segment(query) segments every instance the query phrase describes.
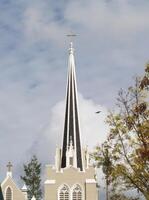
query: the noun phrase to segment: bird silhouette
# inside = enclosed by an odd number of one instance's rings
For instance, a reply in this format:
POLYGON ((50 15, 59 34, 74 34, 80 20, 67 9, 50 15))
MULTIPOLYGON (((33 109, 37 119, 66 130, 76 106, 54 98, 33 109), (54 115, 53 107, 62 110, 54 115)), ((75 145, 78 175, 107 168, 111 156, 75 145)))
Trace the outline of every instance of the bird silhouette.
POLYGON ((94 113, 98 114, 102 111, 97 111, 94 113))

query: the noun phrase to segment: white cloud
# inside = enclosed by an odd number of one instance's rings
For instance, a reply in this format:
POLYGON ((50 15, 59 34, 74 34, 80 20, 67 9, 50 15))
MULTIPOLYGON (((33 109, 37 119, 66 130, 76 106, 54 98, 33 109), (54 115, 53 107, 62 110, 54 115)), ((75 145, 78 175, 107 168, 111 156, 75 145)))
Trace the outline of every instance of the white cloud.
MULTIPOLYGON (((88 145, 90 151, 93 151, 93 149, 97 144, 101 144, 106 138, 108 131, 108 127, 105 123, 105 119, 107 114, 107 109, 104 107, 95 103, 91 100, 86 99, 81 95, 79 95, 79 107, 81 135, 82 141, 82 146, 84 146, 88 145), (99 111, 100 109, 101 113, 97 114, 94 112, 99 111)), ((31 151, 35 151, 40 158, 44 163, 47 162, 53 162, 54 160, 53 161, 55 154, 55 149, 57 145, 60 147, 62 146, 63 132, 64 119, 65 101, 61 101, 56 104, 52 109, 50 121, 48 126, 40 133, 40 137, 37 138, 37 142, 35 142, 33 146, 31 151)))
POLYGON ((79 100, 80 112, 81 125, 82 135, 82 139, 83 143, 88 145, 91 150, 96 145, 99 143, 100 144, 105 140, 108 133, 108 127, 105 122, 107 114, 107 110, 105 107, 95 103, 93 100, 89 99, 88 100, 84 98, 82 97, 84 96, 80 96, 79 100), (98 114, 96 114, 97 111, 102 111, 98 114))
POLYGON ((40 5, 38 6, 32 7, 27 7, 24 14, 24 31, 27 41, 29 40, 29 42, 37 42, 45 40, 46 41, 48 40, 52 42, 52 43, 56 43, 57 45, 61 46, 65 43, 63 42, 65 37, 68 32, 68 29, 64 24, 62 25, 53 19, 50 19, 53 17, 52 12, 51 14, 49 10, 49 16, 47 17, 45 17, 45 9, 40 7, 40 5))
POLYGON ((75 31, 81 32, 81 39, 96 36, 97 40, 96 42, 103 39, 106 35, 110 40, 114 39, 114 43, 123 42, 123 45, 127 43, 128 44, 139 34, 143 32, 149 31, 149 27, 148 22, 149 15, 147 7, 145 4, 140 4, 138 3, 134 4, 129 1, 116 0, 112 1, 95 0, 91 1, 87 0, 88 1, 71 1, 67 3, 63 12, 63 22, 59 21, 54 18, 54 13, 51 8, 50 4, 44 6, 39 3, 35 6, 30 4, 25 11, 24 17, 25 27, 25 32, 29 37, 29 39, 39 40, 40 39, 50 39, 52 42, 53 40, 58 44, 63 44, 64 37, 71 29, 75 29, 75 31), (49 15, 47 15, 47 10, 46 6, 49 7, 49 15))
POLYGON ((108 2, 100 0, 95 0, 93 1, 78 1, 74 1, 69 4, 68 5, 65 13, 65 17, 68 21, 69 20, 75 24, 80 24, 83 28, 87 35, 88 34, 99 34, 99 37, 104 34, 111 38, 116 38, 114 39, 118 40, 113 42, 118 42, 119 39, 122 39, 131 37, 131 39, 139 33, 143 31, 149 30, 148 20, 149 16, 148 10, 146 6, 136 5, 130 4, 130 1, 114 0, 116 1, 108 1, 108 2))

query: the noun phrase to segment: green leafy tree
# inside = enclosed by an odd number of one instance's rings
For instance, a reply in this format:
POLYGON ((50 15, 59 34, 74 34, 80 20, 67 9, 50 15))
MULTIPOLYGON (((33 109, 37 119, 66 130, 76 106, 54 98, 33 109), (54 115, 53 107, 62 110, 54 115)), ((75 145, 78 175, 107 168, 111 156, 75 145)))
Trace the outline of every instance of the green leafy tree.
POLYGON ((40 164, 36 156, 34 155, 31 159, 29 163, 28 164, 24 164, 24 176, 21 176, 21 178, 25 183, 28 189, 28 196, 29 200, 30 200, 34 195, 37 200, 40 200, 42 196, 41 183, 41 162, 40 164))
POLYGON ((0 200, 4 200, 2 191, 1 186, 0 184, 0 200))
POLYGON ((93 152, 93 156, 96 162, 96 166, 98 167, 102 167, 102 170, 105 176, 106 186, 106 200, 109 200, 109 188, 111 175, 112 169, 112 160, 111 158, 112 154, 111 156, 109 149, 110 151, 110 148, 107 143, 106 141, 105 144, 104 142, 100 148, 99 144, 97 147, 96 145, 96 149, 94 153, 93 152))
POLYGON ((111 170, 110 174, 112 183, 115 188, 119 188, 124 191, 127 190, 135 189, 144 196, 146 200, 149 200, 149 106, 148 102, 149 82, 149 63, 145 69, 145 75, 141 78, 136 78, 134 86, 129 87, 127 91, 120 90, 117 100, 117 105, 116 112, 112 112, 108 115, 107 119, 110 129, 110 133, 106 141, 110 149, 112 164, 111 170))
POLYGON ((146 66, 145 70, 145 74, 141 81, 140 86, 141 89, 145 89, 149 90, 149 62, 146 66))
POLYGON ((119 193, 115 193, 110 195, 110 200, 140 200, 137 198, 129 197, 123 194, 119 193))

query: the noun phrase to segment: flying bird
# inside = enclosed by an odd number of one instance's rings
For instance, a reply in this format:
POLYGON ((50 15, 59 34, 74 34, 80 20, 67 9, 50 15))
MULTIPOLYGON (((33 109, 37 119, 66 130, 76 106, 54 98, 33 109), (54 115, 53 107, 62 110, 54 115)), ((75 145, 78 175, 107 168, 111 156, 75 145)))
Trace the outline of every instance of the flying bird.
POLYGON ((102 111, 97 111, 94 113, 98 114, 102 111))

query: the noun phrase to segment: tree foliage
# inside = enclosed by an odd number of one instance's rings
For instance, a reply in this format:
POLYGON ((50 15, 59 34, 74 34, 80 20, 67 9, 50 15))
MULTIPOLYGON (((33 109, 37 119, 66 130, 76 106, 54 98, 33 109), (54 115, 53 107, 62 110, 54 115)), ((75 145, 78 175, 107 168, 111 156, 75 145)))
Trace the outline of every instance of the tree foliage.
POLYGON ((100 148, 100 146, 96 146, 96 149, 94 153, 93 152, 93 156, 96 162, 97 166, 98 167, 102 167, 102 170, 105 176, 106 186, 106 199, 108 200, 109 198, 109 187, 110 183, 111 179, 110 181, 111 175, 110 177, 112 170, 112 155, 109 151, 109 147, 110 148, 107 143, 108 142, 106 142, 102 144, 100 148))
POLYGON ((29 163, 25 164, 24 165, 24 176, 21 176, 21 178, 25 183, 27 187, 28 191, 28 196, 29 200, 34 196, 35 196, 36 200, 37 200, 41 199, 42 195, 41 186, 41 162, 40 164, 36 156, 34 155, 31 159, 29 163))
POLYGON ((137 198, 129 197, 123 194, 119 193, 117 194, 115 193, 110 195, 110 200, 140 200, 137 198))
POLYGON ((1 187, 1 183, 0 185, 0 200, 4 200, 2 191, 1 187))
MULTIPOLYGON (((121 89, 118 95, 117 102, 117 112, 112 112, 108 115, 107 119, 110 129, 110 134, 109 134, 106 142, 109 148, 110 155, 112 166, 109 168, 113 170, 111 170, 109 175, 111 182, 115 187, 120 186, 122 190, 136 189, 148 200, 149 200, 149 106, 148 102, 149 80, 149 64, 147 64, 145 71, 145 75, 141 78, 136 78, 134 86, 129 87, 127 91, 121 89)), ((99 157, 105 158, 99 153, 99 157)), ((98 159, 95 157, 96 161, 98 159)), ((98 150, 101 152, 101 149, 98 150)))

